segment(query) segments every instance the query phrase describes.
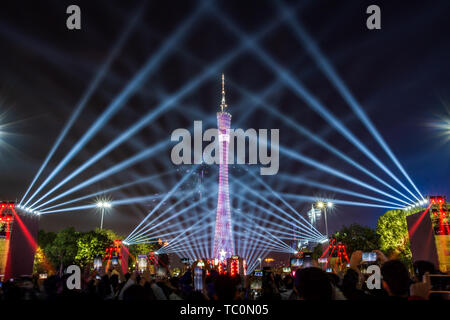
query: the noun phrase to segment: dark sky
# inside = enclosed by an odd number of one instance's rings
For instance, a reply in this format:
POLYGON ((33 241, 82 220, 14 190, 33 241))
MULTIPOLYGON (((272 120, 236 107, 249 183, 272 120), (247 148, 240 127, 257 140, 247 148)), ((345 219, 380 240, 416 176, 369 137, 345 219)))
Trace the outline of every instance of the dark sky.
MULTIPOLYGON (((0 8, 0 105, 2 133, 0 137, 0 194, 2 199, 20 199, 25 192, 65 124, 125 29, 129 27, 138 12, 141 16, 76 122, 36 185, 43 181, 90 127, 155 53, 175 35, 182 34, 163 54, 157 64, 123 106, 41 192, 41 196, 134 123, 215 63, 222 57, 243 45, 236 30, 245 38, 260 35, 257 44, 265 54, 296 78, 361 140, 408 188, 413 189, 317 65, 278 10, 275 1, 214 1, 187 26, 182 27, 201 3, 189 1, 19 1, 1 1, 0 8), (65 9, 70 4, 78 4, 82 11, 82 30, 67 31, 65 9), (217 14, 232 22, 227 25, 217 14), (271 25, 269 32, 259 35, 271 25)), ((448 22, 450 1, 411 1, 282 1, 302 24, 365 111, 412 179, 423 194, 449 194, 449 144, 432 125, 449 116, 450 90, 450 30, 448 22), (371 4, 379 4, 382 14, 382 30, 369 31, 366 27, 366 7, 371 4)), ((157 142, 169 140, 171 132, 177 128, 192 128, 194 120, 214 120, 220 99, 220 73, 225 72, 227 79, 227 99, 233 118, 232 124, 244 128, 279 128, 281 145, 369 183, 387 192, 392 192, 302 136, 282 121, 257 106, 243 94, 243 90, 258 96, 281 80, 276 69, 247 47, 179 100, 177 107, 163 112, 151 123, 53 194, 54 196, 109 168, 157 142), (256 107, 249 115, 245 112, 256 107)), ((265 99, 274 109, 312 131, 396 188, 402 188, 319 116, 282 81, 265 99)), ((131 181, 137 177, 178 169, 170 163, 170 147, 137 164, 58 201, 65 201, 131 181)), ((308 177, 320 182, 374 196, 372 192, 318 171, 281 154, 280 174, 308 177)), ((330 217, 330 229, 334 230, 353 222, 374 227, 384 209, 340 205, 330 217)), ((81 230, 93 229, 99 222, 99 216, 92 211, 54 213, 41 218, 41 228, 56 230, 72 225, 81 230)), ((105 225, 127 235, 153 206, 154 201, 118 207, 106 219, 105 225)), ((114 200, 168 192, 182 176, 178 173, 170 178, 159 178, 160 185, 144 184, 110 195, 114 200)), ((277 192, 363 201, 362 200, 282 181, 276 177, 263 177, 277 192)), ((311 203, 294 203, 296 209, 304 213, 311 203)), ((235 177, 249 183, 253 179, 237 173, 235 177)), ((210 170, 210 176, 214 179, 215 170, 210 170)), ((90 204, 93 200, 76 204, 90 204)))

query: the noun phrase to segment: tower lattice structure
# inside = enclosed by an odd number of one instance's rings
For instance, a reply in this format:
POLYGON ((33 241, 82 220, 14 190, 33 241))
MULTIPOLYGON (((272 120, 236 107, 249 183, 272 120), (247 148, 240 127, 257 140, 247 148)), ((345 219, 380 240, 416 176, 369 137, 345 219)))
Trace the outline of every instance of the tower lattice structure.
POLYGON ((224 76, 222 73, 222 98, 220 107, 221 111, 217 113, 217 117, 219 141, 219 154, 220 158, 219 167, 219 175, 218 196, 215 231, 213 257, 222 261, 231 257, 234 253, 234 245, 232 231, 231 213, 229 195, 228 172, 228 151, 230 136, 229 132, 231 121, 231 114, 223 110, 227 107, 225 100, 224 76))

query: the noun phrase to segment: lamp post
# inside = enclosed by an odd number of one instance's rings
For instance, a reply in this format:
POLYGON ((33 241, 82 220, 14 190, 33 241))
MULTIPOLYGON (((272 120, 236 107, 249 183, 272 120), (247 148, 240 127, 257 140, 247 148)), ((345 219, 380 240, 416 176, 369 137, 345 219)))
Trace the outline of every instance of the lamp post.
POLYGON ((112 206, 110 202, 106 201, 98 201, 97 204, 97 209, 98 207, 101 211, 101 220, 100 229, 103 229, 103 223, 105 210, 111 208, 112 206))
POLYGON ((327 208, 331 208, 330 209, 333 207, 333 203, 332 202, 328 202, 325 204, 324 202, 320 201, 316 203, 316 205, 319 209, 323 209, 324 213, 325 224, 326 234, 327 240, 328 238, 328 232, 327 215, 327 208))

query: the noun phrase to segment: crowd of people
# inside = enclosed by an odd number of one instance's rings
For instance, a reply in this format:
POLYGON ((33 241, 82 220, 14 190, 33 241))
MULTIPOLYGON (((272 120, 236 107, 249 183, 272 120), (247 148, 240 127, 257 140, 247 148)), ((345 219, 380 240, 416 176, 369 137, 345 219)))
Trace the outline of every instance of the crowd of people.
POLYGON ((169 277, 156 277, 147 272, 135 272, 122 274, 119 268, 110 269, 106 273, 86 271, 82 278, 81 289, 68 289, 67 282, 70 275, 52 275, 45 279, 40 279, 38 275, 20 278, 4 282, 0 289, 0 300, 6 301, 21 300, 37 300, 54 301, 70 299, 141 301, 153 300, 222 301, 230 301, 261 300, 265 301, 286 300, 349 300, 394 299, 405 300, 450 299, 448 294, 430 294, 429 274, 439 273, 431 262, 417 261, 414 265, 414 275, 410 274, 406 266, 398 260, 388 260, 381 252, 377 251, 377 263, 380 267, 381 273, 380 288, 369 289, 366 283, 367 276, 361 270, 361 251, 355 251, 350 258, 350 267, 341 272, 326 272, 317 267, 300 268, 294 273, 277 273, 265 267, 257 290, 251 283, 256 280, 254 275, 231 277, 211 270, 203 277, 200 285, 195 283, 192 268, 188 268, 182 275, 169 277))

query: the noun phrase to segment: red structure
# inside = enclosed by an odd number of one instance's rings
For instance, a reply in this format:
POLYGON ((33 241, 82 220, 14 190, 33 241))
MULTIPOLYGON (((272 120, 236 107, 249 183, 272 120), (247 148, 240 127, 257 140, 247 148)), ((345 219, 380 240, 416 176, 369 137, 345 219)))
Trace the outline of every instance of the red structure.
POLYGON ((331 268, 336 270, 340 269, 341 270, 345 268, 349 262, 348 254, 347 253, 345 244, 336 241, 336 239, 331 239, 327 248, 323 253, 321 258, 327 258, 326 267, 331 268))
POLYGON ((0 203, 0 277, 4 280, 18 277, 24 275, 32 275, 34 257, 37 246, 36 242, 39 223, 39 218, 34 215, 17 213, 15 209, 15 203, 10 201, 0 203))
POLYGON ((242 275, 246 275, 246 262, 241 257, 237 256, 232 256, 231 258, 227 259, 227 263, 226 265, 228 274, 233 277, 236 276, 242 275))
POLYGON ((103 260, 106 265, 106 270, 108 270, 112 265, 116 264, 116 263, 120 265, 123 273, 124 274, 128 272, 128 250, 124 246, 121 240, 114 240, 112 245, 104 250, 105 252, 103 260))
POLYGON ((444 196, 431 196, 429 199, 429 204, 427 208, 419 212, 406 217, 411 251, 413 261, 425 260, 434 263, 442 272, 446 272, 450 271, 450 248, 449 205, 444 196))

